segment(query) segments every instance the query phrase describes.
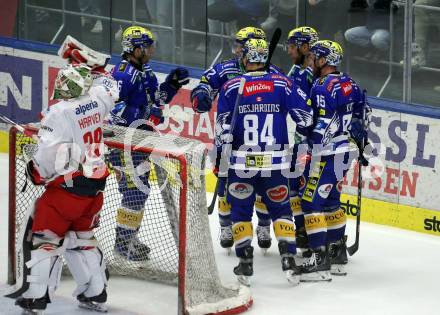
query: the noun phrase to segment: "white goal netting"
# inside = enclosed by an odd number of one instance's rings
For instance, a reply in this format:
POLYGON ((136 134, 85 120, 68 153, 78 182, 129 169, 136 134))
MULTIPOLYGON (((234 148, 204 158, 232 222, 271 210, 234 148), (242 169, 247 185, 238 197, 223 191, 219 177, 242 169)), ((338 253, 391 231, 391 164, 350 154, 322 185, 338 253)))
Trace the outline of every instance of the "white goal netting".
MULTIPOLYGON (((220 280, 214 254, 207 212, 204 169, 206 155, 205 146, 200 142, 173 135, 114 126, 105 128, 111 135, 105 139, 108 150, 107 158, 111 161, 111 155, 120 154, 127 164, 124 171, 133 175, 134 170, 149 171, 149 196, 145 204, 144 216, 137 236, 140 241, 150 246, 149 260, 142 264, 117 257, 114 252, 116 236, 116 213, 121 204, 122 195, 119 188, 116 173, 122 170, 115 167, 108 179, 104 195, 104 205, 101 212, 100 225, 95 231, 96 236, 103 251, 107 265, 111 273, 178 285, 179 299, 179 312, 185 314, 235 314, 246 310, 252 302, 249 291, 244 287, 230 288, 223 286, 220 280), (132 159, 135 155, 143 157, 144 163, 134 168, 132 159)), ((24 169, 27 155, 35 149, 35 142, 29 137, 11 128, 10 139, 10 214, 9 282, 14 283, 14 276, 16 244, 19 231, 22 226, 25 213, 32 203, 42 194, 44 187, 38 187, 26 180, 24 169)))

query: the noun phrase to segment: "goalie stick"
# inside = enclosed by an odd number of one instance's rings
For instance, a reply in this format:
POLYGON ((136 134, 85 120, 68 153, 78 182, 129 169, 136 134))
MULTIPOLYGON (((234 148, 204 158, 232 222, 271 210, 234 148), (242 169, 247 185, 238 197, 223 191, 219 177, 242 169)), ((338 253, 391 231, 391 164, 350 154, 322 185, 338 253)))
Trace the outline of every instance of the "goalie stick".
MULTIPOLYGON (((347 248, 347 251, 349 254, 351 256, 357 252, 359 247, 360 229, 361 202, 362 200, 362 167, 368 165, 368 161, 364 156, 364 150, 368 135, 367 134, 362 138, 361 142, 357 144, 359 152, 358 163, 358 185, 357 202, 356 225, 355 243, 347 248)), ((367 95, 364 89, 363 94, 364 105, 362 115, 362 126, 365 126, 365 122, 367 95)))
MULTIPOLYGON (((268 58, 265 65, 264 69, 267 71, 269 68, 271 59, 281 37, 282 32, 280 28, 276 28, 272 36, 269 46, 268 58)), ((245 80, 244 78, 240 81, 240 85, 235 105, 234 110, 233 116, 231 120, 231 128, 230 133, 231 135, 235 124, 236 117, 236 108, 238 111, 238 105, 240 101, 242 92, 244 87, 245 80), (243 86, 241 85, 243 82, 243 86)), ((212 200, 208 208, 208 212, 209 216, 213 212, 218 194, 218 190, 219 184, 217 180, 212 200)))
POLYGON ((7 124, 8 124, 14 127, 19 131, 27 136, 32 138, 33 140, 38 141, 38 136, 25 128, 21 125, 16 123, 7 117, 2 115, 0 115, 0 120, 7 124))

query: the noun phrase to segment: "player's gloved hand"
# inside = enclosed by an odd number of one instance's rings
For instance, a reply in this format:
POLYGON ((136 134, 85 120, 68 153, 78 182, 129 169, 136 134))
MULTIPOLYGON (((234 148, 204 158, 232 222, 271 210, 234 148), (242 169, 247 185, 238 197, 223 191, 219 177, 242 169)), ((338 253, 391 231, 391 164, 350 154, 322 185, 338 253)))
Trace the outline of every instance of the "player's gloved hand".
POLYGON ((194 112, 201 113, 208 112, 211 110, 212 106, 212 100, 208 92, 205 87, 201 86, 198 86, 192 90, 191 95, 192 109, 193 107, 194 112))
POLYGON ((116 124, 114 125, 122 124, 126 124, 126 120, 122 118, 122 115, 124 111, 126 108, 126 103, 123 101, 116 103, 114 107, 110 112, 109 121, 110 124, 116 124))
POLYGON ((299 164, 298 165, 302 168, 304 168, 309 161, 311 160, 312 146, 309 140, 309 138, 302 134, 298 132, 296 132, 294 137, 295 147, 294 151, 294 155, 296 158, 294 162, 299 164))
POLYGON ((168 83, 177 90, 181 88, 184 84, 185 85, 189 83, 189 73, 187 69, 183 67, 179 67, 172 70, 171 71, 166 78, 164 81, 168 83))
POLYGON ((155 127, 164 121, 164 119, 161 107, 155 106, 153 105, 150 110, 150 116, 149 114, 148 121, 151 122, 155 127))
POLYGON ((38 171, 34 166, 34 164, 32 160, 31 160, 27 163, 25 171, 26 175, 31 181, 34 185, 44 185, 45 183, 44 179, 41 176, 38 171))
POLYGON ((350 133, 351 139, 352 137, 354 141, 359 144, 360 143, 366 138, 367 134, 367 130, 366 130, 364 125, 362 119, 357 118, 353 117, 350 125, 348 129, 350 133))

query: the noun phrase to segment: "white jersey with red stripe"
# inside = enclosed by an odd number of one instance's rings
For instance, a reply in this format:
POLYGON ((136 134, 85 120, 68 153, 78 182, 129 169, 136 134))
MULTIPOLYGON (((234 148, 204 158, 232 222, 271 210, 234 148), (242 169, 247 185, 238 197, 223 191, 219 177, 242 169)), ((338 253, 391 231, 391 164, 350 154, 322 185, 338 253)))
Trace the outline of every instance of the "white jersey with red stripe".
POLYGON ((38 148, 33 158, 34 164, 40 175, 47 183, 61 176, 74 173, 90 178, 102 178, 108 175, 103 154, 103 122, 113 108, 115 103, 119 99, 119 94, 116 81, 110 76, 100 76, 94 80, 92 87, 85 95, 74 99, 63 100, 49 108, 41 122, 41 127, 38 134, 38 148))

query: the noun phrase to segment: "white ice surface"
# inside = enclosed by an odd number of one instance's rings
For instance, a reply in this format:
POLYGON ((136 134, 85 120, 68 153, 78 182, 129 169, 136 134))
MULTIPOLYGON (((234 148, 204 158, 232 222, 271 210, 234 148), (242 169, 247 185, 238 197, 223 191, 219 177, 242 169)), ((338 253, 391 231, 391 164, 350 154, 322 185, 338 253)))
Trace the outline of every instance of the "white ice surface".
MULTIPOLYGON (((266 256, 256 250, 254 266, 255 273, 252 279, 253 306, 246 314, 252 315, 261 314, 289 315, 304 314, 328 315, 363 314, 387 314, 411 315, 440 314, 438 306, 440 273, 440 238, 436 237, 363 222, 361 226, 361 240, 359 252, 352 257, 347 267, 348 277, 334 277, 331 283, 319 283, 301 284, 297 287, 290 287, 281 271, 280 259, 274 243, 266 256)), ((109 314, 128 314, 165 315, 177 313, 177 291, 175 287, 122 277, 112 277, 109 283, 109 314)), ((7 154, 0 154, 0 295, 6 291, 7 268, 7 191, 8 187, 7 174, 7 154)), ((53 304, 49 305, 45 314, 99 314, 77 308, 74 299, 70 296, 76 284, 70 279, 64 279, 53 304)), ((234 255, 229 256, 218 246, 218 221, 215 213, 210 218, 211 232, 215 245, 215 253, 222 280, 226 283, 236 282, 231 269, 238 263, 234 255)), ((0 296, 0 314, 20 314, 19 309, 13 305, 13 300, 0 296)), ((354 223, 350 220, 347 231, 350 236, 354 235, 354 223)), ((209 201, 212 194, 208 194, 209 201)))

